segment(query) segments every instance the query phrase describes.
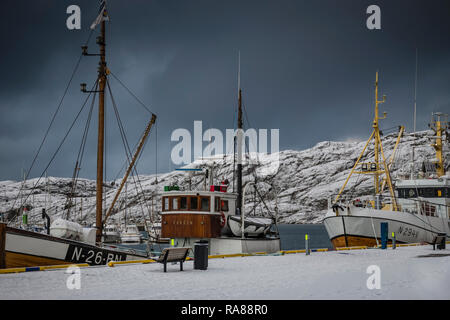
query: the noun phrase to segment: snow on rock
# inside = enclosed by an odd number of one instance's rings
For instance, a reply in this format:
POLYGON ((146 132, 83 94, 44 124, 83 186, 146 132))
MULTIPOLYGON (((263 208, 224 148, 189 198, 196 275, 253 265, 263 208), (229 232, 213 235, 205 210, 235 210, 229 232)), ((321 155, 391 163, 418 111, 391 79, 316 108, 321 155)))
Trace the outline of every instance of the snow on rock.
MULTIPOLYGON (((323 141, 309 149, 299 151, 287 150, 274 154, 252 154, 252 163, 244 163, 243 176, 243 183, 257 180, 260 193, 265 196, 267 206, 273 213, 278 206, 278 221, 282 223, 320 223, 324 216, 330 198, 336 196, 367 141, 349 141, 343 142, 323 141)), ((190 184, 193 190, 204 189, 204 174, 174 171, 158 175, 140 175, 137 188, 130 177, 126 195, 123 190, 115 209, 115 213, 112 218, 118 220, 122 218, 126 208, 128 216, 132 216, 137 220, 149 217, 149 212, 153 212, 153 219, 161 208, 160 198, 165 185, 178 184, 181 189, 187 190, 190 184)), ((12 207, 17 208, 22 199, 29 195, 26 203, 31 209, 31 220, 39 221, 42 208, 47 207, 52 218, 60 217, 67 212, 67 195, 71 193, 71 178, 61 178, 49 177, 47 183, 45 177, 37 183, 37 178, 26 181, 20 197, 17 196, 24 182, 6 181, 0 182, 0 212, 11 212, 12 207)), ((435 157, 434 150, 430 145, 433 131, 416 132, 416 137, 407 132, 402 139, 393 163, 392 176, 394 180, 401 173, 410 172, 411 151, 414 146, 416 166, 421 166, 424 160, 432 161, 435 157)), ((95 221, 95 180, 80 179, 76 188, 74 201, 70 215, 72 219, 91 224, 95 221)), ((185 168, 203 168, 209 165, 214 166, 214 176, 216 184, 226 177, 230 182, 230 191, 233 187, 233 155, 221 155, 206 159, 198 159, 185 168)), ((361 196, 371 194, 373 189, 373 176, 361 175, 354 174, 350 180, 344 192, 345 195, 361 196)), ((106 208, 108 208, 121 182, 121 179, 105 183, 106 201, 106 208)), ((397 132, 383 137, 383 146, 385 155, 388 161, 396 142, 397 132)), ((254 205, 254 191, 252 187, 246 198, 246 210, 249 214, 254 205)), ((268 215, 264 205, 257 201, 256 213, 268 215)), ((369 161, 374 153, 372 145, 363 159, 369 161)))

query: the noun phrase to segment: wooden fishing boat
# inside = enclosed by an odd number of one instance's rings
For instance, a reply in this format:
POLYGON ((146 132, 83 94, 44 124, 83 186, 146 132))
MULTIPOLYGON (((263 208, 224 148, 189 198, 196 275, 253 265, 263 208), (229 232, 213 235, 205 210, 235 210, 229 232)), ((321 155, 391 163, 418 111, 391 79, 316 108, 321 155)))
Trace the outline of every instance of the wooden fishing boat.
MULTIPOLYGON (((245 201, 245 187, 242 180, 242 147, 244 142, 242 133, 243 129, 242 104, 242 92, 239 87, 238 94, 237 152, 238 156, 236 175, 237 192, 229 192, 228 187, 229 182, 226 180, 217 185, 213 182, 214 174, 214 167, 209 165, 205 171, 205 186, 204 190, 179 190, 179 186, 166 186, 162 197, 161 228, 162 226, 161 237, 171 239, 174 246, 194 248, 196 241, 206 241, 209 245, 209 254, 230 254, 263 252, 272 253, 280 251, 280 239, 277 231, 269 232, 270 227, 276 226, 275 220, 270 218, 245 216, 243 205, 245 201), (209 178, 209 187, 206 183, 209 178), (240 232, 243 228, 245 232, 240 232), (264 227, 260 228, 263 223, 264 227)), ((189 171, 196 170, 200 171, 204 169, 179 169, 189 171)))
MULTIPOLYGON (((93 29, 100 24, 100 34, 97 38, 100 54, 87 54, 87 46, 82 47, 83 56, 100 56, 97 79, 92 91, 86 91, 86 84, 81 84, 81 90, 90 94, 93 93, 92 108, 95 101, 95 96, 98 92, 98 120, 97 160, 96 209, 96 228, 85 228, 73 222, 65 220, 53 221, 52 226, 47 225, 47 234, 30 231, 24 218, 25 228, 12 227, 4 223, 0 223, 0 268, 26 267, 52 265, 80 263, 87 263, 91 265, 103 265, 112 260, 119 261, 141 259, 148 256, 123 249, 117 249, 103 244, 104 229, 107 219, 113 212, 114 205, 143 147, 145 141, 156 119, 155 115, 151 113, 151 119, 146 127, 120 186, 104 218, 103 215, 103 200, 104 142, 105 88, 109 89, 108 76, 110 72, 106 65, 106 57, 105 48, 106 44, 105 33, 106 27, 104 22, 109 20, 106 9, 106 1, 102 0, 99 15, 90 29, 93 29)), ((24 202, 16 211, 23 212, 24 202)), ((78 161, 74 172, 79 172, 78 161)), ((50 220, 47 215, 48 225, 50 220)))
POLYGON ((61 238, 16 228, 8 227, 5 223, 0 223, 0 268, 8 268, 71 264, 86 263, 90 265, 102 265, 106 264, 110 261, 121 261, 141 259, 145 258, 146 256, 106 246, 101 246, 83 241, 78 241, 61 238))

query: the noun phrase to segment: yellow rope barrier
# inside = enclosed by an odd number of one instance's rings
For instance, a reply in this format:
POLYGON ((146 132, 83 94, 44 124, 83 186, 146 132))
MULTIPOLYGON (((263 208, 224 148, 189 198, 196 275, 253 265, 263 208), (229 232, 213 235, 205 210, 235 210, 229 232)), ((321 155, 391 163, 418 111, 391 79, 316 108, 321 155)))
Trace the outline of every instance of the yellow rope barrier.
POLYGON ((23 267, 18 268, 14 268, 0 269, 0 274, 19 273, 37 271, 42 271, 56 269, 62 269, 75 266, 80 267, 87 267, 90 265, 88 264, 64 264, 66 265, 61 265, 43 266, 23 267))

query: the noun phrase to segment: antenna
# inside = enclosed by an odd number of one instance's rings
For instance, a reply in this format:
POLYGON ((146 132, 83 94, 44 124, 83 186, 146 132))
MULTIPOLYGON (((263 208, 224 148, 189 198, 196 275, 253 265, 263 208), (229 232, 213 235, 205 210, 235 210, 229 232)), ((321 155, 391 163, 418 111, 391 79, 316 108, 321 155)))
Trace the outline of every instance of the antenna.
MULTIPOLYGON (((415 143, 416 137, 416 109, 417 87, 417 83, 418 55, 418 50, 416 46, 416 57, 415 76, 415 80, 414 99, 414 111, 413 130, 413 140, 415 143)), ((412 147, 412 155, 411 153, 412 159, 411 174, 410 178, 413 179, 414 177, 414 163, 415 159, 414 154, 414 144, 412 147)))
POLYGON ((417 89, 417 78, 418 60, 418 50, 416 46, 416 61, 415 78, 415 82, 414 99, 414 135, 415 137, 416 127, 416 107, 417 89))
POLYGON ((238 52, 238 93, 239 95, 240 85, 240 49, 238 52))

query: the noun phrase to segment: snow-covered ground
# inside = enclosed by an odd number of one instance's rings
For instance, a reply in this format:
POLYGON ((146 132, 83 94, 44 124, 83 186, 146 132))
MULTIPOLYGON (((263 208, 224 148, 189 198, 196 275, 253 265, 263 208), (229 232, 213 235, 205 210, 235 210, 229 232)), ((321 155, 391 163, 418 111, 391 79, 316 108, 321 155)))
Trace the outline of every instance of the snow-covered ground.
POLYGON ((257 256, 216 259, 210 259, 207 271, 194 270, 192 261, 185 262, 184 271, 180 273, 178 265, 168 265, 168 272, 164 274, 162 264, 140 264, 111 267, 95 267, 81 268, 80 289, 68 289, 66 283, 71 275, 64 270, 57 270, 0 275, 0 299, 134 299, 195 300, 199 299, 212 300, 247 300, 336 299, 450 299, 450 249, 433 251, 431 246, 418 246, 384 250, 378 249, 322 252, 313 252, 309 257, 303 253, 278 256, 257 256), (368 289, 367 282, 369 278, 374 279, 376 273, 367 273, 368 268, 373 265, 378 266, 380 271, 380 288, 368 289), (444 255, 431 258, 431 254, 444 255))

